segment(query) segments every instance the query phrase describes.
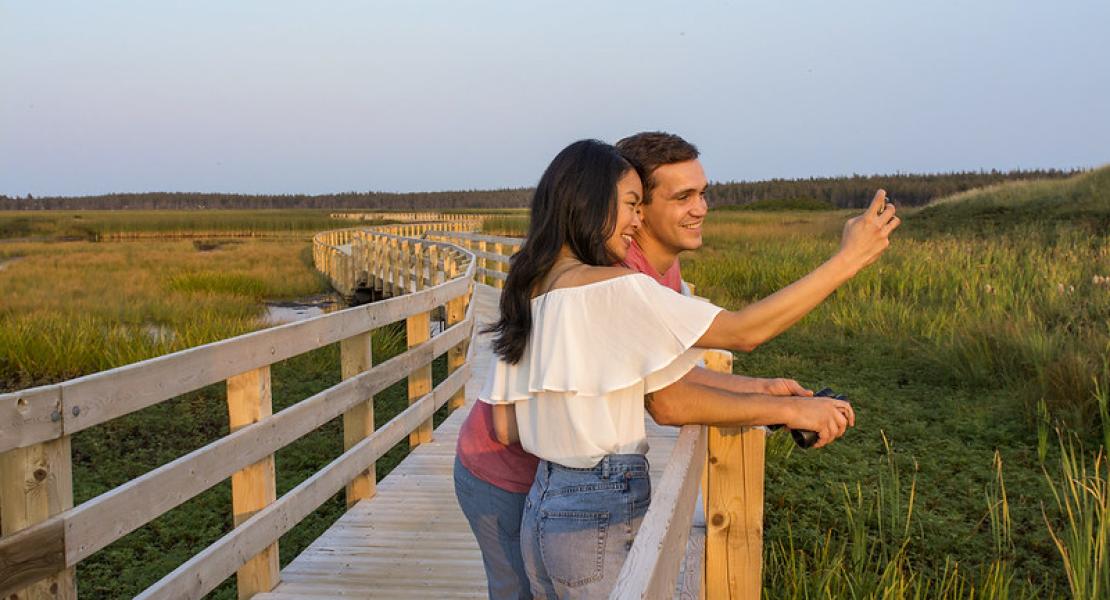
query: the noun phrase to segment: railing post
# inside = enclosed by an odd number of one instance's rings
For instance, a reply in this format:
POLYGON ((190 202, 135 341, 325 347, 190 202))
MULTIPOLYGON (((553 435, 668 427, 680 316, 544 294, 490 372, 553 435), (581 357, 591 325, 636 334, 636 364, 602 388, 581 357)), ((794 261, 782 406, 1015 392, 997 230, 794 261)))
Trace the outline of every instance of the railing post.
POLYGON ((376 285, 375 289, 379 299, 388 296, 388 288, 386 284, 386 280, 388 271, 388 238, 381 236, 376 236, 377 254, 377 263, 376 268, 377 272, 376 285))
MULTIPOLYGON (((341 378, 346 380, 372 368, 372 332, 368 331, 340 341, 341 361, 341 378)), ((374 400, 372 395, 343 414, 343 426, 344 450, 348 450, 359 442, 374 432, 374 400)), ((348 509, 360 500, 370 498, 376 493, 376 471, 374 464, 346 485, 346 500, 348 509)))
MULTIPOLYGON (((415 369, 408 377, 408 396, 410 405, 432 390, 432 368, 430 363, 415 369)), ((406 327, 407 347, 411 348, 430 339, 430 312, 425 312, 406 318, 406 327)), ((433 422, 430 417, 410 433, 409 438, 411 448, 432 440, 433 422)))
MULTIPOLYGON (((763 430, 748 427, 734 428, 709 427, 705 476, 703 482, 706 522, 706 532, 703 585, 705 600, 731 599, 759 599, 761 590, 764 483, 764 458, 765 434, 763 430)), ((706 365, 711 370, 731 373, 733 356, 729 352, 711 351, 705 354, 706 365)))
MULTIPOLYGON (((466 305, 466 298, 464 294, 451 300, 446 303, 446 328, 462 321, 465 317, 466 305)), ((448 376, 462 366, 466 358, 467 342, 463 341, 454 347, 448 350, 447 359, 448 376)), ((465 405, 465 396, 464 389, 460 389, 453 395, 448 404, 450 412, 465 405)), ((451 256, 445 263, 445 279, 453 279, 459 274, 455 257, 451 256)))
POLYGON ((413 252, 412 269, 414 276, 413 292, 424 290, 425 285, 425 278, 424 274, 425 266, 425 248, 423 242, 415 242, 413 245, 413 252))
MULTIPOLYGON (((477 266, 482 270, 479 274, 479 281, 484 284, 489 284, 489 279, 493 279, 484 273, 489 269, 489 260, 483 256, 478 258, 477 266)), ((478 240, 478 248, 481 253, 485 253, 488 252, 488 243, 484 240, 478 240)))
POLYGON ((437 245, 433 244, 428 247, 428 252, 429 258, 428 262, 429 278, 429 285, 436 285, 446 280, 441 275, 440 265, 441 255, 441 247, 437 245))
MULTIPOLYGON (((270 366, 264 366, 227 379, 227 396, 230 431, 234 432, 272 415, 270 366)), ((232 481, 233 522, 236 527, 276 500, 275 462, 272 454, 233 474, 232 481)), ((237 572, 238 599, 250 598, 253 594, 271 591, 280 581, 278 545, 276 541, 245 563, 237 572)))
MULTIPOLYGON (((504 245, 500 242, 494 242, 494 253, 500 256, 504 256, 504 245)), ((495 270, 500 273, 506 272, 504 263, 497 261, 495 264, 495 270)), ((494 286, 499 289, 503 289, 504 285, 504 281, 500 278, 495 278, 494 282, 494 286)))
MULTIPOLYGON (((65 436, 58 439, 22 448, 14 449, 0 455, 0 533, 6 536, 46 520, 50 517, 73 507, 72 476, 70 438, 65 436)), ((32 599, 76 599, 74 568, 64 568, 64 556, 60 556, 61 560, 57 572, 5 598, 32 599)), ((64 538, 58 546, 64 555, 64 538)))
POLYGON ((392 287, 391 296, 397 296, 404 293, 401 282, 402 266, 402 251, 400 243, 397 238, 391 238, 391 259, 390 259, 392 274, 392 287))

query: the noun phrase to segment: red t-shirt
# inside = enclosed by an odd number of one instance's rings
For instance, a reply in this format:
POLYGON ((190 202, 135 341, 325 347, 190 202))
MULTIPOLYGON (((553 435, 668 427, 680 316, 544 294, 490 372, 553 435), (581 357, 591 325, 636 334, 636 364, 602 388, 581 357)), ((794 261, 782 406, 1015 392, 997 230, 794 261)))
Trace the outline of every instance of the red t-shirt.
MULTIPOLYGON (((459 460, 474 476, 501 489, 516 493, 527 493, 533 482, 539 459, 523 450, 519 443, 504 445, 497 441, 493 426, 491 405, 479 400, 474 405, 460 429, 456 451, 459 460)), ((622 265, 652 277, 661 284, 681 294, 681 274, 678 260, 663 274, 658 273, 647 259, 639 245, 634 239, 622 265)))

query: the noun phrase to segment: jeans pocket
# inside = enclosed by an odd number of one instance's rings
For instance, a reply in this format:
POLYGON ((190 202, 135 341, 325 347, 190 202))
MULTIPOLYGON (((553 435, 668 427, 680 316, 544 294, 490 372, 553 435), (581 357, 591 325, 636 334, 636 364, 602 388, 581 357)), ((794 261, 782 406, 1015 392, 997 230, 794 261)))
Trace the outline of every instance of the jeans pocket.
POLYGON ((610 517, 609 512, 571 511, 542 511, 539 527, 539 545, 543 563, 549 577, 553 580, 568 587, 580 586, 599 580, 603 574, 603 562, 610 517))

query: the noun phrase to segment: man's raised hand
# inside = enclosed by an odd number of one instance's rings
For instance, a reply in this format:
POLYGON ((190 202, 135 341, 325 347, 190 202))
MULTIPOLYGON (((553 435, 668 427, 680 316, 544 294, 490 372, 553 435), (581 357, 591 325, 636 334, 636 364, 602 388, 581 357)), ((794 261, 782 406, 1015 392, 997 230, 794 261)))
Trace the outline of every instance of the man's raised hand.
POLYGON ((895 214, 896 210, 894 205, 887 202, 885 190, 879 189, 875 195, 871 203, 864 213, 847 221, 843 233, 840 254, 856 272, 875 261, 889 245, 889 235, 902 222, 895 214))

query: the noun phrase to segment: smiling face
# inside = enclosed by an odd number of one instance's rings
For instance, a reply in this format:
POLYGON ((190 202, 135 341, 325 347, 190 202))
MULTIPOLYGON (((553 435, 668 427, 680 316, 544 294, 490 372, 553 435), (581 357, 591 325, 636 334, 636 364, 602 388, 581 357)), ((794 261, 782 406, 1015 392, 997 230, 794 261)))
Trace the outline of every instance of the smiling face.
POLYGON ((662 165, 653 171, 652 178, 655 184, 652 190, 650 202, 642 206, 642 225, 638 239, 646 251, 649 247, 669 255, 677 256, 680 252, 699 248, 702 244, 702 226, 708 211, 706 196, 708 182, 699 160, 689 160, 662 165))
POLYGON ((611 235, 606 241, 606 247, 615 258, 621 261, 625 258, 634 236, 641 226, 640 211, 642 196, 642 187, 640 179, 635 170, 629 168, 622 177, 618 180, 616 192, 616 224, 611 235))

